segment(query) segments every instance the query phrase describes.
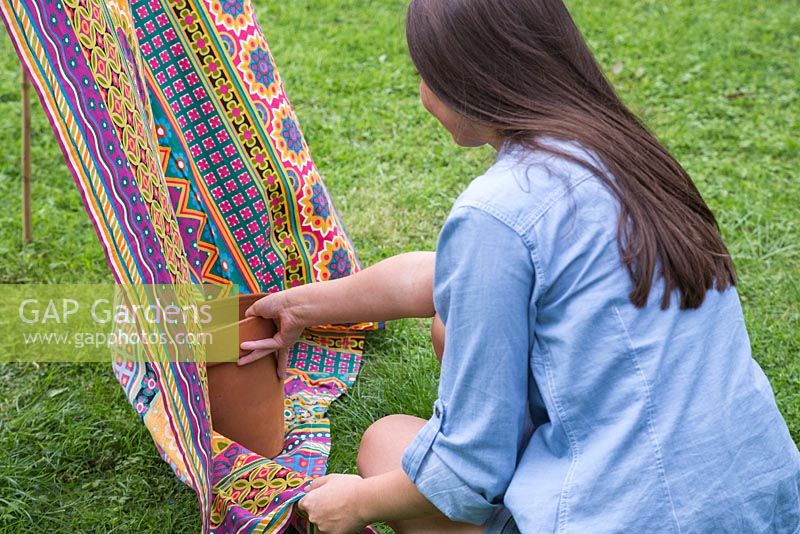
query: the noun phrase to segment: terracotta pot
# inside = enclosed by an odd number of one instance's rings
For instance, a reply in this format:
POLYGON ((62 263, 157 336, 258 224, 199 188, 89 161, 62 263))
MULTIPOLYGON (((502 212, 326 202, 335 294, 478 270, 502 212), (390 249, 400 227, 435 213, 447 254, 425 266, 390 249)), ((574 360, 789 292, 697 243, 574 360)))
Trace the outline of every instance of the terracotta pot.
MULTIPOLYGON (((266 457, 273 457, 281 452, 284 440, 284 395, 283 382, 277 376, 275 355, 270 355, 254 362, 240 367, 235 363, 208 363, 207 370, 212 426, 215 431, 239 443, 250 450, 266 457)), ((260 294, 242 295, 237 299, 224 299, 213 306, 238 306, 240 322, 223 328, 238 328, 240 341, 263 339, 273 336, 278 331, 273 321, 257 317, 244 318, 244 313, 249 306, 264 295, 260 294)), ((240 358, 249 352, 240 350, 240 358)))

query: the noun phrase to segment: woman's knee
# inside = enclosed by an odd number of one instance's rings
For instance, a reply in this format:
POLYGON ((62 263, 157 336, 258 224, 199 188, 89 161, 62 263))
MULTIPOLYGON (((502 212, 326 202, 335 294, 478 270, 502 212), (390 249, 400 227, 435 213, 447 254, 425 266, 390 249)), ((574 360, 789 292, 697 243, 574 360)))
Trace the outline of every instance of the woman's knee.
POLYGON ((376 421, 367 429, 362 438, 357 459, 357 467, 360 475, 364 477, 374 476, 401 467, 402 456, 405 449, 425 423, 425 420, 416 417, 405 415, 389 415, 376 421))

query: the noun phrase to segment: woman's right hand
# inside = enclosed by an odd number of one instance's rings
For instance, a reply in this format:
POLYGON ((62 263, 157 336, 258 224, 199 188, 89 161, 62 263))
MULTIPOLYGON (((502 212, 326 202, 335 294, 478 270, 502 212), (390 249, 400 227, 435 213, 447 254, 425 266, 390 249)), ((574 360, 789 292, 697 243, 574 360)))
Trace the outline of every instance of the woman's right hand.
POLYGON ((300 337, 305 327, 308 326, 292 304, 291 289, 266 295, 247 309, 245 316, 258 316, 275 321, 278 330, 273 337, 260 340, 243 342, 240 346, 243 350, 253 351, 239 360, 238 365, 246 365, 272 353, 276 352, 278 378, 284 378, 288 361, 288 350, 300 337))
POLYGON ((277 351, 278 374, 282 377, 286 369, 289 349, 299 338, 305 328, 317 325, 383 321, 408 317, 432 317, 435 313, 433 301, 433 285, 435 262, 435 252, 410 252, 388 258, 374 265, 346 277, 302 285, 267 295, 252 305, 245 314, 249 316, 259 316, 275 321, 279 331, 272 338, 242 343, 241 348, 252 352, 239 360, 239 365, 244 365, 277 351))

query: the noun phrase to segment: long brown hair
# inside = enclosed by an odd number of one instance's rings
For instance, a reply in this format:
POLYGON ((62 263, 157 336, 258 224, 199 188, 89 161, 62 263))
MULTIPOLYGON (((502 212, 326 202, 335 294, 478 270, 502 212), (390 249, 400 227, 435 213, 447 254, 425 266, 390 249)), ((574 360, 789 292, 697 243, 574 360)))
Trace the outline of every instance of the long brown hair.
POLYGON ((721 291, 737 282, 732 260, 720 235, 716 220, 685 170, 620 100, 592 55, 562 0, 412 0, 408 9, 406 29, 410 57, 423 80, 440 99, 462 115, 493 129, 506 141, 553 153, 578 163, 595 173, 620 201, 621 210, 616 233, 622 259, 634 283, 629 298, 636 307, 645 306, 656 276, 663 277, 665 285, 660 307, 668 308, 672 291, 679 289, 681 309, 700 307, 707 291, 713 287, 721 291), (613 179, 592 164, 538 142, 545 137, 576 142, 596 155, 613 179))

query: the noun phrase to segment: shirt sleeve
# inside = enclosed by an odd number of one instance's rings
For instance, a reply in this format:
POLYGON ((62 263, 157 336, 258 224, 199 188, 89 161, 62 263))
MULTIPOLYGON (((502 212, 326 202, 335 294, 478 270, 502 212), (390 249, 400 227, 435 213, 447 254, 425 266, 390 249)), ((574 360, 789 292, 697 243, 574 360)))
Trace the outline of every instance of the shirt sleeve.
POLYGON ((445 344, 438 395, 433 415, 404 452, 402 468, 421 492, 443 513, 452 520, 477 524, 485 523, 500 504, 513 475, 523 443, 528 416, 529 348, 534 310, 531 305, 534 277, 531 250, 519 234, 498 218, 480 208, 462 205, 453 209, 440 234, 437 245, 434 287, 435 307, 445 325, 445 344))

